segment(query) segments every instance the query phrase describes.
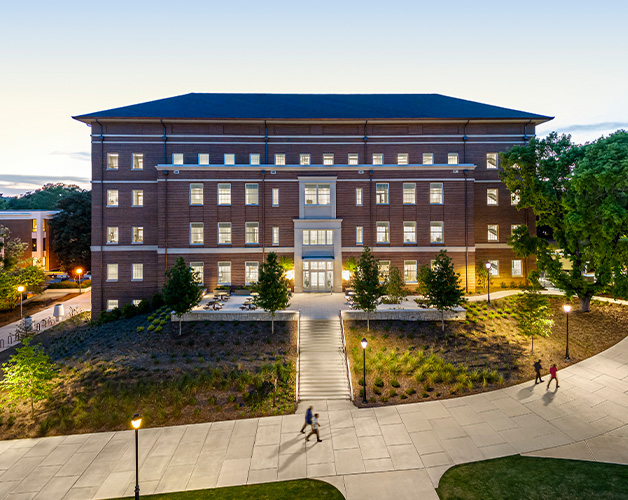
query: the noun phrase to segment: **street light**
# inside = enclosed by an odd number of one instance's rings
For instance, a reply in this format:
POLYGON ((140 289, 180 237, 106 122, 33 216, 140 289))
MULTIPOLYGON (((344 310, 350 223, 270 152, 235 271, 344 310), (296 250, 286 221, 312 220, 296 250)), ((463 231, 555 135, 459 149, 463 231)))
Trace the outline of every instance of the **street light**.
POLYGON ((17 289, 20 294, 20 317, 22 320, 23 312, 22 314, 23 306, 23 292, 25 291, 25 287, 23 285, 19 285, 17 288, 17 289))
POLYGON ((82 268, 77 268, 75 272, 78 276, 79 292, 79 296, 81 293, 81 275, 83 271, 82 268))
POLYGON ((567 304, 563 304, 563 310, 565 311, 566 315, 566 349, 565 360, 569 362, 571 361, 569 354, 569 322, 568 324, 569 313, 571 310, 571 305, 567 304))
POLYGON ((485 265, 486 270, 487 268, 487 296, 488 294, 487 306, 490 306, 491 302, 490 301, 490 282, 491 272, 492 266, 490 262, 486 262, 485 265))
POLYGON ((363 398, 362 403, 365 404, 367 403, 366 392, 366 378, 365 359, 365 355, 367 344, 367 340, 368 339, 364 338, 361 341, 361 345, 363 349, 363 382, 364 380, 363 398))
POLYGON ((135 447, 136 469, 136 475, 135 496, 135 500, 139 500, 139 470, 138 447, 138 431, 141 425, 142 420, 139 413, 135 413, 132 419, 131 423, 135 431, 135 447))

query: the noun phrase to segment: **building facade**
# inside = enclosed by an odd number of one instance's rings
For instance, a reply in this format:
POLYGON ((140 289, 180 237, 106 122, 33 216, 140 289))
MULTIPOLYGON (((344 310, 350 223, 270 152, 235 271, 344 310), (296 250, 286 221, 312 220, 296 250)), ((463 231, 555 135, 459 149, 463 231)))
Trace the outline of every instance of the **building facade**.
POLYGON ((0 213, 0 226, 6 227, 10 232, 10 238, 19 238, 22 242, 27 244, 23 256, 25 260, 32 261, 34 265, 39 265, 45 270, 53 270, 58 268, 58 262, 54 254, 51 250, 51 244, 53 235, 48 223, 59 211, 35 210, 2 210, 0 213))
POLYGON ((452 257, 465 289, 475 290, 476 266, 491 262, 495 282, 520 282, 535 263, 515 256, 506 241, 516 225, 525 224, 535 232, 534 215, 528 210, 517 210, 517 198, 499 181, 499 153, 526 143, 549 117, 437 95, 326 95, 191 94, 74 117, 91 126, 93 179, 92 268, 93 312, 97 312, 150 297, 164 285, 165 272, 180 255, 197 271, 206 287, 247 285, 256 281, 260 265, 270 251, 294 261, 294 292, 343 290, 343 265, 352 257, 358 258, 365 244, 372 248, 384 276, 391 265, 400 268, 409 287, 416 283, 419 266, 429 264, 443 248, 452 257))

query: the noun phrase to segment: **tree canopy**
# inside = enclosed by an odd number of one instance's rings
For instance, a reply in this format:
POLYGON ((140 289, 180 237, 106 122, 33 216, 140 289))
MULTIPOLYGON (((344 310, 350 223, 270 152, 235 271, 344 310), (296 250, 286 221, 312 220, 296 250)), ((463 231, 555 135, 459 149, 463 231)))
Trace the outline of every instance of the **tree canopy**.
POLYGON ((7 210, 57 210, 61 201, 72 195, 83 191, 78 185, 67 185, 63 183, 49 183, 36 190, 19 196, 2 198, 1 208, 7 210))
POLYGON ((80 267, 87 271, 91 265, 91 191, 76 191, 58 201, 57 208, 61 210, 49 223, 53 236, 51 243, 52 248, 64 272, 80 267))
POLYGON ((380 297, 385 293, 385 284, 381 284, 379 280, 379 269, 378 262, 373 255, 369 247, 365 246, 357 264, 357 268, 352 279, 352 285, 354 289, 354 294, 353 298, 354 302, 359 308, 367 313, 367 330, 370 330, 370 314, 376 310, 380 297))
POLYGON ((408 291, 405 287, 405 282, 402 274, 398 267, 394 266, 390 267, 388 280, 385 289, 386 294, 392 303, 396 304, 400 304, 406 295, 408 295, 408 291))
POLYGON ((187 312, 201 300, 202 295, 202 291, 198 284, 199 280, 197 274, 185 262, 183 257, 179 257, 176 261, 174 266, 166 271, 166 282, 162 291, 163 297, 165 302, 179 317, 179 335, 181 335, 181 327, 182 315, 187 312))
POLYGON ((260 267, 258 281, 252 287, 259 295, 255 296, 254 301, 255 305, 270 313, 271 315, 271 333, 274 333, 274 321, 276 311, 285 309, 290 305, 289 298, 289 288, 290 284, 285 274, 287 272, 278 259, 276 253, 270 252, 267 257, 266 261, 260 267))

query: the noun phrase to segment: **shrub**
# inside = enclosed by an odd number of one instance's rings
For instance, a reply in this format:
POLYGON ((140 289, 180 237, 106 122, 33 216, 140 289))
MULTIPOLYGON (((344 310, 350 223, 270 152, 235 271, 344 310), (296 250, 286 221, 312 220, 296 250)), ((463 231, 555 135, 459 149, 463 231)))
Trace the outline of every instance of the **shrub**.
POLYGON ((137 332, 140 333, 144 331, 145 329, 145 327, 143 326, 138 326, 137 328, 137 332))
POLYGON ((155 326, 151 324, 148 328, 147 332, 148 331, 153 331, 155 330, 155 326))
POLYGON ((389 392, 389 397, 395 397, 397 396, 397 392, 393 389, 392 388, 389 392))
MULTIPOLYGON (((79 287, 78 283, 74 281, 61 281, 63 282, 53 283, 47 286, 48 289, 78 289, 79 287)), ((85 280, 81 282, 81 289, 85 289, 91 287, 91 280, 85 280)))
POLYGON ((385 403, 388 402, 388 397, 384 396, 383 396, 380 400, 385 403))
POLYGON ((124 305, 121 311, 122 315, 127 319, 129 319, 137 315, 138 313, 137 307, 133 304, 129 303, 124 305))
POLYGON ((162 308, 165 304, 164 299, 161 293, 156 293, 153 295, 152 302, 152 308, 154 309, 158 309, 162 308))
POLYGON ((365 381, 363 377, 361 377, 358 382, 359 385, 364 386, 365 386, 365 381))
POLYGON ((405 393, 408 395, 412 395, 416 393, 416 390, 414 388, 410 387, 411 388, 406 389, 405 393))
POLYGON ((155 333, 158 333, 162 331, 163 329, 163 327, 161 326, 157 326, 155 329, 155 333))
POLYGON ((381 395, 381 393, 382 393, 380 388, 376 387, 375 388, 374 386, 373 391, 376 395, 381 395))
POLYGON ((146 299, 142 299, 137 306, 137 310, 138 314, 145 314, 149 312, 150 310, 150 304, 146 299))
POLYGON ((381 377, 376 377, 374 382, 374 386, 379 387, 383 387, 384 385, 384 383, 381 377))
POLYGON ((404 400, 402 399, 407 399, 408 396, 406 394, 402 393, 400 396, 401 399, 404 400))
POLYGON ((392 379, 391 382, 391 386, 394 388, 399 388, 400 386, 399 381, 398 383, 397 379, 392 379))

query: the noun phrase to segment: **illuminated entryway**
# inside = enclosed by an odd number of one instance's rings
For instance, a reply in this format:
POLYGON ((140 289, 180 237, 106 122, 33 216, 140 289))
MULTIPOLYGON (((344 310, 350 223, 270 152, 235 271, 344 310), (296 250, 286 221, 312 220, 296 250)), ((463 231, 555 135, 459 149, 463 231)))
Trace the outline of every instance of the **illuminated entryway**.
POLYGON ((319 261, 314 260, 310 261, 303 261, 303 291, 331 291, 334 279, 333 278, 334 262, 330 260, 328 261, 319 261))

